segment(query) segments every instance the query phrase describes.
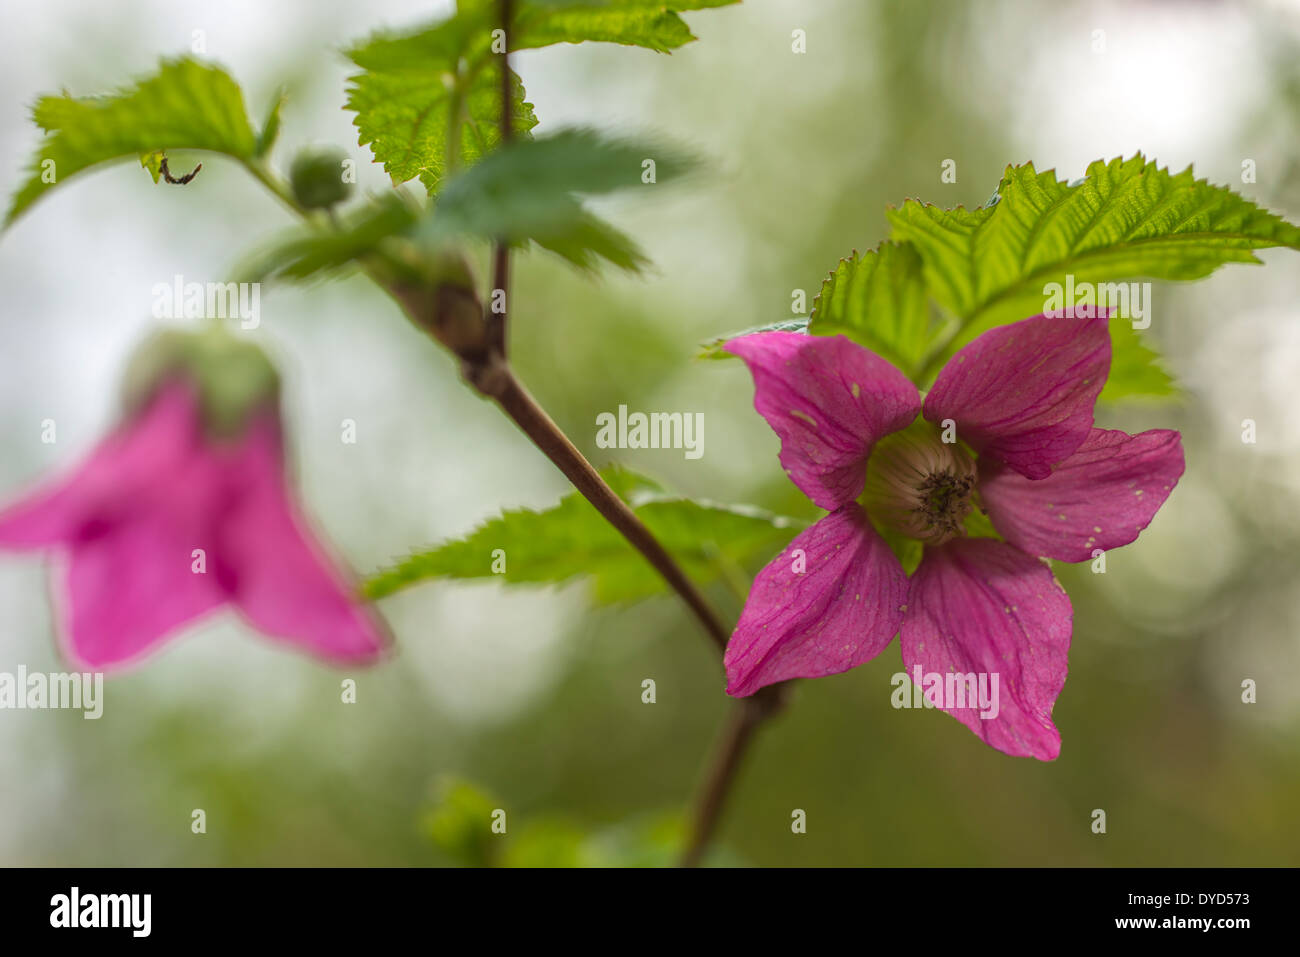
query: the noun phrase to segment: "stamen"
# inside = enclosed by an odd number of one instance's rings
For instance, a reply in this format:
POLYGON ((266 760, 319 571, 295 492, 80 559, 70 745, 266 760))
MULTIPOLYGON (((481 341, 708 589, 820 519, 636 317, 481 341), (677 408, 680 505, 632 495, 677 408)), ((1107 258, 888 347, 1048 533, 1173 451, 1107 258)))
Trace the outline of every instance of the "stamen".
POLYGON ((971 496, 976 484, 975 463, 962 447, 955 443, 943 443, 936 427, 922 421, 877 443, 870 456, 862 503, 872 517, 886 526, 927 544, 938 545, 964 533, 964 518, 972 510, 971 496))

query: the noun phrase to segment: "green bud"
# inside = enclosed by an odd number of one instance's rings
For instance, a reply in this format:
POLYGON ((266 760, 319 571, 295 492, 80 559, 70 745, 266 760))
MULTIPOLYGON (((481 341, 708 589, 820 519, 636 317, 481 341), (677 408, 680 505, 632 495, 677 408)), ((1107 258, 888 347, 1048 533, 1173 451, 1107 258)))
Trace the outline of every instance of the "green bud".
POLYGON ((277 371, 263 351, 249 341, 232 335, 224 326, 213 324, 201 330, 164 329, 151 335, 133 354, 128 363, 123 382, 123 404, 128 415, 135 415, 146 405, 160 387, 177 378, 197 387, 205 426, 210 434, 227 437, 239 434, 251 416, 260 409, 278 405, 280 383, 277 371))
POLYGON ((295 198, 305 207, 310 209, 327 208, 345 200, 351 193, 351 184, 343 181, 344 164, 348 157, 344 151, 334 147, 314 147, 301 150, 293 160, 290 170, 290 181, 295 198))

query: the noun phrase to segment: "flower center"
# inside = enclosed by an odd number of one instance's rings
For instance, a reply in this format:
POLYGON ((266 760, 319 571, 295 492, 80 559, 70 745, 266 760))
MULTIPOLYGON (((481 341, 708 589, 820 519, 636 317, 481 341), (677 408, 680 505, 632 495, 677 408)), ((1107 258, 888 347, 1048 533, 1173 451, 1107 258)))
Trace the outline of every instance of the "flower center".
POLYGON ((921 419, 903 431, 889 435, 876 444, 869 458, 862 502, 870 515, 885 526, 927 544, 938 545, 964 533, 964 519, 972 508, 971 496, 976 484, 976 470, 972 458, 959 444, 942 442, 939 430, 921 419))

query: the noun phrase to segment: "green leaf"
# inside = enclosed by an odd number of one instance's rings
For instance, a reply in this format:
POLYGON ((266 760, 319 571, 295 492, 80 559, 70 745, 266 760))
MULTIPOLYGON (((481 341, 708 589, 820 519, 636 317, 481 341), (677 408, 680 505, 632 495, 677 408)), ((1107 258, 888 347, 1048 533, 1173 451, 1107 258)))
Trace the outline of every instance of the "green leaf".
POLYGON ((592 268, 598 256, 626 269, 639 268, 646 260, 631 239, 587 211, 579 197, 629 188, 653 188, 685 172, 695 162, 684 154, 657 144, 606 137, 587 129, 568 129, 544 138, 514 142, 488 156, 443 186, 432 215, 420 226, 419 235, 432 244, 467 237, 523 242, 532 240, 583 268, 592 268), (648 187, 641 180, 644 160, 655 160, 657 185, 648 187))
POLYGON ((922 259, 926 284, 933 296, 957 318, 959 334, 948 345, 946 355, 991 326, 1043 312, 1047 299, 1046 285, 1073 276, 1075 283, 1105 283, 1142 278, 1180 280, 1202 278, 1228 262, 1259 263, 1252 250, 1276 245, 1300 249, 1300 229, 1227 189, 1194 178, 1192 168, 1175 175, 1140 156, 1092 163, 1084 180, 1066 185, 1051 171, 1039 174, 1031 164, 1008 168, 992 206, 944 210, 910 200, 889 212, 894 238, 912 243, 922 259))
POLYGON ((389 241, 406 233, 418 220, 421 212, 409 196, 398 189, 381 196, 344 217, 336 229, 295 229, 256 253, 237 271, 240 281, 258 282, 273 279, 304 280, 318 276, 321 272, 338 270, 350 266, 357 260, 377 252, 389 241))
POLYGON ((807 333, 809 328, 809 317, 801 316, 747 328, 720 335, 704 341, 700 343, 700 350, 695 357, 699 359, 725 359, 734 358, 733 354, 725 351, 722 346, 732 339, 754 334, 773 331, 807 333))
POLYGON ((843 334, 881 355, 905 371, 915 371, 929 344, 931 321, 920 257, 910 244, 887 242, 861 256, 856 251, 837 265, 814 301, 811 318, 795 317, 726 334, 703 342, 698 357, 713 359, 731 357, 722 347, 730 338, 772 331, 805 332, 822 335, 843 334))
POLYGON ((82 171, 105 162, 140 157, 160 151, 189 149, 219 152, 247 162, 255 153, 256 137, 245 112, 243 96, 236 82, 222 69, 187 58, 163 61, 158 73, 116 93, 101 97, 43 96, 33 107, 33 119, 47 134, 30 164, 28 177, 13 196, 4 224, 8 226, 37 200, 82 171))
MULTIPOLYGON (((379 32, 346 52, 363 72, 350 77, 346 107, 357 114, 353 121, 359 131, 359 145, 370 145, 376 161, 381 162, 396 185, 418 177, 430 193, 436 192, 445 176, 461 165, 473 163, 499 143, 500 111, 498 76, 492 67, 490 10, 473 6, 430 27, 407 33, 379 32)), ((520 137, 527 137, 537 121, 519 78, 512 73, 512 127, 520 137)))
POLYGON ((890 548, 908 576, 912 575, 919 566, 924 554, 924 544, 918 540, 907 536, 873 519, 871 519, 874 528, 890 548))
POLYGON ((847 259, 842 260, 823 286, 814 304, 809 330, 814 334, 825 335, 843 334, 870 349, 908 373, 915 372, 928 347, 931 323, 921 259, 912 244, 884 242, 877 249, 859 257, 856 251, 847 259))
MULTIPOLYGON (((514 143, 447 182, 431 213, 398 192, 381 197, 345 218, 336 230, 296 230, 255 256, 240 274, 250 281, 275 277, 303 279, 350 265, 354 260, 386 249, 398 253, 394 244, 403 239, 423 246, 425 253, 466 239, 505 240, 514 243, 534 241, 583 268, 593 268, 600 257, 626 269, 637 269, 646 261, 631 239, 587 211, 579 197, 631 186, 644 187, 640 179, 642 159, 656 157, 660 175, 670 179, 685 170, 689 160, 659 146, 605 138, 586 130, 568 130, 547 138, 514 143)), ((404 259, 395 255, 390 264, 403 269, 404 259)))
POLYGON ((424 816, 424 826, 435 846, 459 865, 471 867, 491 866, 495 859, 499 835, 493 834, 491 828, 493 811, 501 806, 501 802, 484 790, 461 778, 447 776, 438 781, 435 803, 424 816))
POLYGON ((268 154, 276 142, 280 130, 282 110, 287 99, 287 94, 286 90, 280 90, 273 99, 261 128, 258 134, 254 151, 254 157, 260 158, 268 154))
MULTIPOLYGON (((686 845, 689 830, 681 814, 654 814, 592 830, 585 829, 569 819, 556 817, 525 820, 506 847, 502 861, 502 867, 601 867, 671 867, 676 865, 686 845)), ((715 864, 734 860, 734 856, 715 848, 706 863, 715 864)))
POLYGON ((161 150, 155 150, 141 155, 140 159, 142 167, 149 172, 154 183, 157 184, 161 176, 161 165, 165 157, 165 152, 161 150))
POLYGON ((1098 398, 1103 403, 1135 398, 1151 399, 1168 398, 1178 395, 1178 388, 1173 378, 1160 363, 1159 355, 1144 343, 1138 331, 1133 328, 1131 322, 1117 318, 1110 321, 1112 356, 1109 376, 1098 398))
MULTIPOLYGON (((368 145, 397 185, 418 176, 430 193, 438 192, 444 179, 461 166, 471 165, 499 145, 500 107, 498 53, 493 51, 493 31, 499 27, 497 4, 488 0, 461 0, 454 16, 414 30, 376 33, 346 53, 364 71, 351 77, 346 108, 355 112, 360 145, 368 145)), ((509 50, 536 48, 561 42, 608 41, 667 52, 695 39, 677 11, 723 6, 737 0, 526 0, 516 5, 515 20, 508 37, 509 50)), ((511 73, 513 129, 524 139, 538 122, 518 77, 511 73)))
POLYGON ((677 12, 730 5, 740 0, 524 0, 517 13, 511 49, 535 48, 561 42, 576 43, 587 41, 608 42, 641 47, 666 53, 696 39, 677 12))
MULTIPOLYGON (((436 579, 497 579, 512 583, 560 583, 583 575, 591 578, 595 600, 604 603, 634 601, 665 591, 666 585, 639 554, 575 491, 547 511, 510 510, 478 527, 467 536, 418 553, 370 579, 363 588, 367 598, 378 599, 420 582, 436 579), (493 572, 493 551, 505 549, 505 572, 493 572)), ((612 467, 601 472, 614 490, 624 499, 696 582, 708 582, 761 563, 778 554, 803 523, 754 508, 671 497, 652 481, 622 468, 612 467)))
POLYGON ((556 817, 527 820, 520 824, 506 846, 503 855, 501 866, 509 868, 577 868, 599 866, 586 847, 589 835, 586 829, 569 819, 556 817))

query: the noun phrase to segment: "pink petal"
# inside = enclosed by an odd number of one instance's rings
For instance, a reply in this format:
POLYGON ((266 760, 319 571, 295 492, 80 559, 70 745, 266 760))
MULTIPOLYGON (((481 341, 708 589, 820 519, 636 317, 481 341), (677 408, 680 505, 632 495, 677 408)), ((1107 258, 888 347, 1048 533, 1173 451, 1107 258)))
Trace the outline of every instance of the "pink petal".
POLYGON ((812 678, 844 672, 877 656, 888 644, 899 627, 907 591, 906 577, 897 558, 873 528, 861 506, 849 503, 798 535, 756 578, 738 624, 727 647, 724 660, 728 679, 727 694, 746 697, 766 685, 796 677, 812 678))
POLYGON ((286 484, 278 425, 266 416, 250 427, 238 465, 246 484, 244 495, 231 510, 221 531, 223 562, 232 578, 232 600, 252 625, 271 636, 285 639, 323 657, 342 662, 363 662, 375 659, 387 645, 381 621, 356 596, 356 590, 340 566, 333 562, 312 534, 293 501, 286 484))
POLYGON ((141 513, 103 533, 75 544, 68 562, 60 613, 62 642, 67 656, 78 665, 99 671, 130 663, 155 648, 173 630, 220 606, 226 598, 213 567, 196 574, 193 550, 200 547, 210 556, 212 542, 196 520, 180 526, 162 511, 141 513))
POLYGON ((76 540, 89 524, 103 523, 128 503, 141 498, 141 490, 156 486, 192 455, 201 440, 196 397, 190 389, 178 383, 162 389, 143 412, 105 438, 67 478, 46 484, 0 514, 0 546, 18 549, 38 548, 76 540))
POLYGON ((1108 376, 1111 350, 1106 317, 1075 318, 1069 310, 1062 318, 1037 316, 985 332, 955 354, 939 374, 924 403, 925 419, 937 423, 949 418, 956 423, 958 437, 984 455, 1001 460, 1030 479, 1044 478, 1082 444, 1092 427, 1094 403, 1108 376))
POLYGON ((936 702, 992 747, 1012 755, 1054 760, 1060 752, 1060 738, 1050 714, 1065 681, 1073 612, 1067 596, 1043 563, 1010 545, 990 539, 958 539, 927 551, 912 579, 901 634, 902 657, 910 677, 918 665, 923 674, 985 675, 991 693, 993 674, 998 676, 995 717, 982 718, 979 706, 958 707, 955 699, 936 702))
POLYGON ((69 478, 10 509, 0 521, 0 543, 16 547, 62 546, 68 549, 55 602, 60 636, 67 657, 86 668, 106 669, 128 663, 152 649, 173 629, 215 608, 225 598, 218 576, 208 569, 195 573, 196 549, 203 549, 205 563, 212 546, 211 517, 223 504, 228 492, 224 469, 205 451, 195 395, 188 387, 178 384, 164 388, 143 412, 111 434, 69 478))
POLYGON ((796 485, 818 505, 830 511, 855 499, 862 492, 867 458, 875 441, 910 424, 920 411, 919 395, 914 385, 889 362, 842 336, 824 337, 771 331, 729 340, 724 348, 746 361, 755 381, 755 409, 767 420, 782 441, 781 463, 796 485))
POLYGON ((1090 559, 1094 549, 1107 550, 1129 544, 1148 525, 1184 471, 1184 459, 1179 432, 1156 429, 1132 436, 1120 431, 1094 429, 1079 449, 1045 478, 1035 482, 995 463, 981 463, 980 496, 997 531, 1009 542, 1030 553, 1076 563, 1090 559))

